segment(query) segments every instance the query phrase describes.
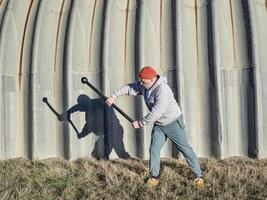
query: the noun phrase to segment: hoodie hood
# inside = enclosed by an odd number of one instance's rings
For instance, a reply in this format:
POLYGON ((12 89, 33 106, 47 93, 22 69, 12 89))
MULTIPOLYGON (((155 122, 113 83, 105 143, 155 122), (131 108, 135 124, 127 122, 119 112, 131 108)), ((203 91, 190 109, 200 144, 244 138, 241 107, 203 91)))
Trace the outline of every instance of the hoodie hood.
POLYGON ((157 75, 157 80, 156 81, 152 86, 152 87, 148 89, 148 91, 152 91, 153 90, 161 84, 163 84, 161 83, 167 84, 167 78, 166 77, 157 75))

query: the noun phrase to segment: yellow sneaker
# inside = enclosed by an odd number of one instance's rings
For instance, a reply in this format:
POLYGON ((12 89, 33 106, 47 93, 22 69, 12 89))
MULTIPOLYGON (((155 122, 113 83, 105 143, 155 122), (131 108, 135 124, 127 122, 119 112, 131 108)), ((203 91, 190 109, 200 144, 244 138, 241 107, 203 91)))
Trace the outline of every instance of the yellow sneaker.
POLYGON ((204 179, 200 177, 198 179, 197 177, 194 181, 195 186, 199 189, 203 189, 205 184, 204 181, 204 179))
POLYGON ((147 186, 151 188, 154 187, 155 187, 159 185, 159 179, 158 178, 150 177, 147 182, 147 186))

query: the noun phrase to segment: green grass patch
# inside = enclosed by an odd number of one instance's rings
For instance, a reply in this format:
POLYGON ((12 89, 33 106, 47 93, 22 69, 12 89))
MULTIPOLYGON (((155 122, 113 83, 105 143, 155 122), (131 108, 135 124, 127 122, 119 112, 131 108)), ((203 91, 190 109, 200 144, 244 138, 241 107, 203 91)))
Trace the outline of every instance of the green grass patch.
POLYGON ((204 158, 199 160, 202 168, 206 184, 204 190, 197 190, 193 183, 194 177, 190 169, 184 160, 170 159, 162 159, 161 164, 161 170, 160 185, 155 188, 147 188, 146 181, 149 175, 148 168, 148 161, 134 159, 124 160, 120 159, 110 160, 96 160, 92 158, 88 158, 71 161, 67 161, 61 158, 33 161, 21 158, 0 161, 0 199, 96 199, 262 199, 267 200, 267 159, 258 160, 241 157, 234 157, 226 159, 220 160, 204 158))

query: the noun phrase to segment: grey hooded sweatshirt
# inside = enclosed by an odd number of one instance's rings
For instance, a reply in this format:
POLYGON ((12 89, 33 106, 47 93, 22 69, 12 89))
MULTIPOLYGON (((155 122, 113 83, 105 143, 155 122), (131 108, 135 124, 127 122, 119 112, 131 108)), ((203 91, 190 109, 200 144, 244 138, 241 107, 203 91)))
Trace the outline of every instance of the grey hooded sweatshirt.
POLYGON ((139 95, 143 95, 144 99, 149 111, 149 113, 138 122, 141 128, 142 127, 148 124, 154 123, 158 125, 164 126, 168 124, 178 118, 181 114, 181 110, 174 97, 174 95, 170 87, 168 86, 166 77, 160 77, 158 74, 157 80, 151 88, 147 89, 142 85, 140 81, 137 81, 124 86, 113 92, 111 96, 115 99, 121 96, 126 95, 136 96, 139 95))

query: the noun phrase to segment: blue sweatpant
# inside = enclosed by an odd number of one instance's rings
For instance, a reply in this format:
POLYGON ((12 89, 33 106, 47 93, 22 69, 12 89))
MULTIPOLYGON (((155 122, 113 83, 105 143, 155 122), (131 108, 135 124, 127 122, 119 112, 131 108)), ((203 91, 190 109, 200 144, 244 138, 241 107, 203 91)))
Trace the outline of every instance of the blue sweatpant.
POLYGON ((157 176, 159 175, 160 165, 160 152, 167 138, 169 138, 176 146, 181 153, 182 153, 188 164, 194 173, 196 177, 201 177, 202 173, 197 157, 192 148, 189 144, 186 137, 185 126, 183 121, 183 117, 181 114, 176 120, 164 126, 160 126, 155 124, 152 131, 150 149, 150 172, 151 176, 157 176))

